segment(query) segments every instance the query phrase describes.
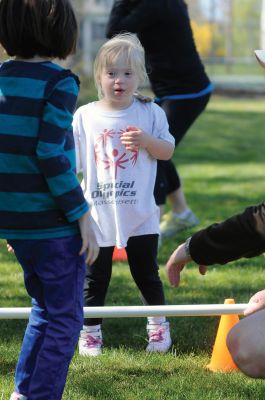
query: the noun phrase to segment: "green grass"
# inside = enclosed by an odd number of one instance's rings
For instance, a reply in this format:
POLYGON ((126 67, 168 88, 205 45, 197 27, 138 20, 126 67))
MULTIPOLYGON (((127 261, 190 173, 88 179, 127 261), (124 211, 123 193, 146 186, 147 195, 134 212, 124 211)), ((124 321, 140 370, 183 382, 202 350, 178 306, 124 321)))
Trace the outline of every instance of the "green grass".
POLYGON ((213 75, 230 75, 230 74, 238 76, 239 75, 251 75, 253 76, 264 75, 264 72, 255 59, 254 54, 253 55, 253 59, 251 63, 244 63, 224 64, 226 63, 220 64, 214 64, 208 63, 204 61, 205 68, 208 74, 213 75))
MULTIPOLYGON (((208 400, 264 400, 265 381, 249 379, 239 372, 227 373, 211 373, 204 367, 209 363, 219 321, 219 317, 184 317, 170 319, 173 342, 172 351, 165 355, 146 354, 144 350, 146 343, 145 318, 105 319, 103 327, 105 349, 103 356, 93 359, 82 358, 76 353, 70 368, 68 380, 63 399, 72 400, 208 400)), ((221 220, 234 213, 242 211, 248 205, 262 201, 264 197, 265 158, 264 121, 265 100, 235 100, 215 97, 211 101, 207 110, 194 125, 175 153, 175 161, 182 177, 186 195, 190 205, 201 220, 200 228, 221 220)), ((265 260, 263 256, 248 260, 243 259, 225 266, 212 266, 205 277, 200 276, 195 265, 191 264, 183 271, 181 284, 178 289, 171 288, 167 282, 164 267, 168 257, 175 247, 197 229, 193 229, 177 235, 172 239, 164 240, 163 245, 159 252, 159 263, 161 267, 161 276, 165 286, 166 297, 169 304, 192 304, 223 303, 224 299, 233 297, 237 303, 247 302, 250 295, 264 287, 264 266, 265 260)), ((26 322, 22 321, 0 320, 0 399, 7 399, 13 389, 13 375, 26 322)), ((0 281, 0 303, 2 307, 29 306, 30 302, 25 292, 21 270, 14 257, 6 252, 4 242, 1 242, 0 257, 1 266, 0 281)), ((113 270, 113 275, 107 299, 107 305, 141 305, 139 295, 131 278, 126 263, 115 263, 113 270)))

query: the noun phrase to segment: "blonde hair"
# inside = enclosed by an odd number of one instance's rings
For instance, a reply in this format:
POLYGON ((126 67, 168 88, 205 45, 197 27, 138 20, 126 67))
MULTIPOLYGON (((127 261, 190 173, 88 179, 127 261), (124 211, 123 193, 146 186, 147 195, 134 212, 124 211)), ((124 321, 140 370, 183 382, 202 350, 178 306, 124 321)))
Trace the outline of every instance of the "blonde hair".
POLYGON ((124 57, 128 64, 136 73, 139 80, 139 84, 143 84, 146 79, 147 75, 145 67, 145 54, 144 49, 139 40, 134 34, 128 33, 122 33, 116 35, 112 38, 103 44, 99 50, 94 63, 94 79, 95 83, 98 93, 99 98, 103 98, 103 95, 100 82, 100 78, 103 70, 108 66, 113 65, 113 63, 121 57, 124 57))

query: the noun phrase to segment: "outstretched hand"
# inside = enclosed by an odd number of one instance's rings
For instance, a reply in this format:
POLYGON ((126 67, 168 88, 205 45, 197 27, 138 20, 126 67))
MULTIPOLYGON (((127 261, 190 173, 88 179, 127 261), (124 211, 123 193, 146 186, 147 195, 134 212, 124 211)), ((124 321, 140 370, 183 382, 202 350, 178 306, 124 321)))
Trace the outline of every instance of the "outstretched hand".
MULTIPOLYGON (((167 260, 166 269, 167 274, 170 284, 174 287, 178 287, 180 282, 180 274, 185 265, 192 260, 190 256, 186 254, 185 245, 184 243, 177 247, 177 248, 171 255, 168 261, 167 260)), ((205 275, 207 271, 207 267, 202 265, 199 266, 199 271, 201 275, 205 275)))
POLYGON ((265 290, 261 290, 252 296, 249 301, 247 308, 244 311, 244 315, 247 316, 252 314, 258 311, 265 309, 265 290))

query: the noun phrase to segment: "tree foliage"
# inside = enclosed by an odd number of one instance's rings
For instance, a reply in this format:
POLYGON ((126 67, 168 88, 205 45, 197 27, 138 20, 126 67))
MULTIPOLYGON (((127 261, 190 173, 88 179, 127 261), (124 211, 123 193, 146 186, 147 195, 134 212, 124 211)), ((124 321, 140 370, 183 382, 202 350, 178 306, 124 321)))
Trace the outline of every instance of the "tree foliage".
POLYGON ((216 57, 237 58, 252 57, 253 49, 260 48, 261 26, 260 20, 261 18, 262 0, 211 0, 207 12, 203 11, 202 2, 193 0, 189 0, 188 5, 192 19, 192 26, 196 43, 199 51, 202 56, 216 57))
POLYGON ((259 48, 260 44, 260 27, 261 5, 261 0, 233 0, 233 20, 232 24, 233 28, 233 52, 234 56, 252 56, 252 53, 255 48, 259 48))
POLYGON ((211 49, 213 38, 215 27, 211 24, 208 22, 200 23, 200 24, 193 20, 192 19, 191 24, 194 38, 198 51, 199 52, 201 56, 205 56, 205 57, 209 56, 211 49))

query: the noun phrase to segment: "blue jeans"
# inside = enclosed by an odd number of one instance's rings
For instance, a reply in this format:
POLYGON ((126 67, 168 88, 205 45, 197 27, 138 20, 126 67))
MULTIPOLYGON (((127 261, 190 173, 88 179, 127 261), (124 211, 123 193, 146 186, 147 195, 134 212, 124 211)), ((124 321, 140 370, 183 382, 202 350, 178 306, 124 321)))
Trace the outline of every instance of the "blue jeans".
POLYGON ((84 257, 80 257, 81 241, 79 236, 55 239, 31 240, 9 240, 10 245, 14 248, 16 256, 24 271, 24 278, 26 290, 32 299, 32 310, 25 333, 16 369, 15 382, 17 392, 24 395, 30 400, 61 400, 70 362, 74 353, 75 347, 83 321, 83 290, 85 271, 84 257))

